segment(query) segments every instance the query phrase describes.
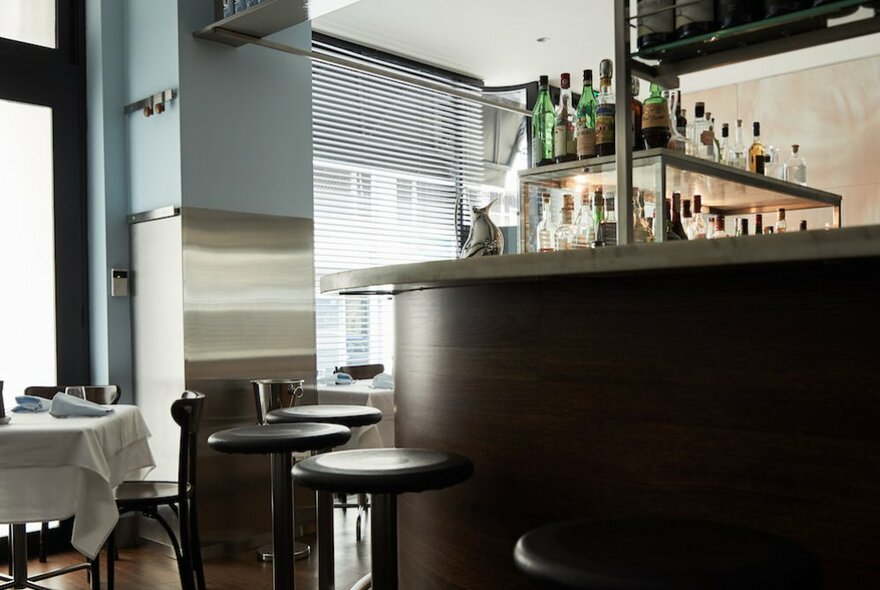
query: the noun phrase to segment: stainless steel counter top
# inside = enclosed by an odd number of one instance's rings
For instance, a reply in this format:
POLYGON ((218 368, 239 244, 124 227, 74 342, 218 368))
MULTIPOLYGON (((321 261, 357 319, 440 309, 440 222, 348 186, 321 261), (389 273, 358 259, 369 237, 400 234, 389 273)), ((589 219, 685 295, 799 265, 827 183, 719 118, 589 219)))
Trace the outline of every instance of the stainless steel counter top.
POLYGON ((337 273, 323 277, 321 281, 321 292, 387 294, 420 289, 465 285, 486 282, 526 281, 560 277, 724 267, 738 265, 790 263, 880 256, 880 225, 874 225, 824 231, 820 230, 713 240, 644 244, 586 250, 526 254, 456 260, 446 260, 378 267, 337 273))

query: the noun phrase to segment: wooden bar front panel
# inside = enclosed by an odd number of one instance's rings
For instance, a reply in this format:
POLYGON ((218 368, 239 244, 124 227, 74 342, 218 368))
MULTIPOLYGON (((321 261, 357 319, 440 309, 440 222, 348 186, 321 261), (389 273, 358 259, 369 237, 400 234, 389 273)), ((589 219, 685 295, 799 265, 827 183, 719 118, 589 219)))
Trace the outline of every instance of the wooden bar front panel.
POLYGON ((512 549, 519 534, 554 519, 657 515, 701 518, 761 528, 791 538, 821 556, 829 588, 880 588, 880 346, 880 260, 868 260, 581 278, 443 288, 402 293, 396 296, 397 445, 453 450, 473 458, 477 471, 471 481, 447 490, 400 497, 400 567, 403 587, 423 590, 457 588, 531 588, 513 565, 512 549))

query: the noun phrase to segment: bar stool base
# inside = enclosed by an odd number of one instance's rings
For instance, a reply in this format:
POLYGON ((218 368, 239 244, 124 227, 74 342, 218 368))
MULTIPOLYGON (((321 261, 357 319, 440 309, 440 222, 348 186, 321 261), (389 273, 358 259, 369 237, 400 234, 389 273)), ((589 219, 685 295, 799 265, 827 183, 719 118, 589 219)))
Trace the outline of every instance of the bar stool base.
MULTIPOLYGON (((300 560, 309 557, 312 548, 306 543, 295 541, 294 546, 294 560, 300 560)), ((257 551, 259 561, 272 562, 274 558, 274 545, 268 544, 259 547, 257 551)))

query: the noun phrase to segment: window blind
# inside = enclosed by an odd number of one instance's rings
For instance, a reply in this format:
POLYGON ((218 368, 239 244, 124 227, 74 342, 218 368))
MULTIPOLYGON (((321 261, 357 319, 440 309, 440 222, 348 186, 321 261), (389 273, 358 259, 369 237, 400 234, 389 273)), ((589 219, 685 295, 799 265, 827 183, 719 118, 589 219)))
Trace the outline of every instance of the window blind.
MULTIPOLYGON (((383 363, 388 371, 393 369, 394 323, 392 303, 388 297, 321 295, 319 281, 326 274, 374 266, 455 258, 458 249, 454 221, 457 194, 477 189, 483 180, 483 132, 482 109, 478 104, 434 90, 419 88, 388 78, 313 61, 314 225, 318 369, 331 370, 336 366, 383 363)), ((478 87, 372 57, 367 57, 315 39, 313 49, 476 92, 478 87)))

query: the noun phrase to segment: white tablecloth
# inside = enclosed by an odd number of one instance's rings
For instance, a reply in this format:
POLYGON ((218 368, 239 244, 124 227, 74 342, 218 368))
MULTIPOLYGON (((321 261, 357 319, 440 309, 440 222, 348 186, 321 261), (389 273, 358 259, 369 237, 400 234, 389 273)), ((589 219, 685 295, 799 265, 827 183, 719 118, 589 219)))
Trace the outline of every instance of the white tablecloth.
POLYGON ((113 489, 126 479, 141 479, 155 463, 147 441, 150 433, 136 406, 116 405, 114 413, 101 417, 54 418, 48 413, 14 413, 10 423, 0 427, 0 523, 18 524, 62 519, 73 516, 72 546, 90 558, 95 557, 119 518, 113 489))
POLYGON ((394 447, 394 416, 395 412, 394 397, 394 389, 377 389, 369 386, 371 380, 359 380, 350 385, 318 385, 318 404, 336 404, 361 405, 374 407, 382 411, 383 417, 379 424, 353 429, 351 440, 336 450, 363 448, 373 448, 394 447))

